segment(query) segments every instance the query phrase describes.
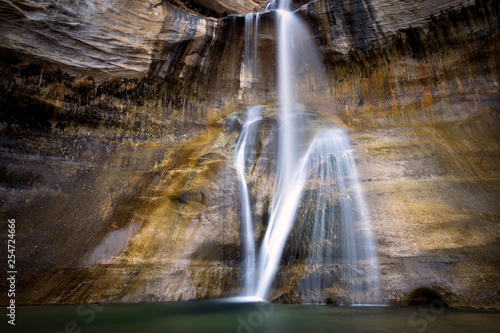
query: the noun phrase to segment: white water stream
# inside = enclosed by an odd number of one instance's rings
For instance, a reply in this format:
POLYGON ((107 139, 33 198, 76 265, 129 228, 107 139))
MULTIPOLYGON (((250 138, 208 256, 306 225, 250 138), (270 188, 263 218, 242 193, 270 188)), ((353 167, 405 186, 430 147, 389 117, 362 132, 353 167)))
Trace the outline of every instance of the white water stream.
MULTIPOLYGON (((284 249, 297 218, 303 218, 303 234, 296 237, 307 237, 308 259, 307 264, 311 274, 302 282, 304 302, 325 303, 327 296, 320 293, 332 286, 331 272, 334 265, 342 268, 336 274, 341 289, 348 294, 339 296, 343 304, 377 303, 373 291, 377 289, 378 277, 378 266, 371 225, 357 172, 352 149, 346 132, 337 128, 330 128, 319 131, 307 147, 300 147, 305 144, 299 134, 298 123, 306 121, 301 116, 303 108, 296 99, 297 68, 308 64, 298 63, 297 59, 311 59, 312 53, 319 63, 319 57, 314 49, 296 47, 309 32, 292 12, 289 0, 270 3, 265 10, 277 10, 278 18, 278 81, 279 99, 277 161, 277 172, 266 232, 261 243, 256 245, 250 195, 246 182, 247 162, 255 147, 263 106, 247 107, 245 122, 235 150, 235 165, 239 176, 242 226, 244 296, 253 299, 264 299, 268 297, 282 258, 284 249)), ((246 35, 244 67, 244 76, 250 82, 256 79, 259 15, 248 14, 245 18, 246 35), (254 16, 256 21, 255 29, 253 23, 254 16)))

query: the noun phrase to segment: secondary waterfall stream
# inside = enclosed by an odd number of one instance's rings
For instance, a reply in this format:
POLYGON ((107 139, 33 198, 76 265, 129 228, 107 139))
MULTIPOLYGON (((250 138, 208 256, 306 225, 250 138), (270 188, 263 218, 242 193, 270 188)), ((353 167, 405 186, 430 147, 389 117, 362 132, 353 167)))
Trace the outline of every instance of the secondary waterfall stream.
MULTIPOLYGON (((255 225, 252 212, 251 198, 246 179, 248 163, 254 151, 264 106, 247 107, 245 121, 235 151, 234 159, 239 179, 242 227, 244 296, 259 299, 267 299, 279 267, 285 246, 290 241, 292 249, 305 248, 308 252, 305 266, 307 276, 302 279, 298 286, 302 301, 306 303, 325 303, 333 293, 333 288, 337 288, 339 304, 377 303, 378 265, 370 222, 362 192, 353 154, 346 131, 338 128, 327 128, 319 131, 309 140, 298 130, 307 122, 303 106, 298 103, 297 76, 299 65, 307 67, 314 62, 319 63, 319 56, 310 44, 304 44, 308 33, 307 29, 291 10, 290 0, 282 0, 277 3, 273 0, 265 10, 276 10, 278 23, 277 40, 278 91, 279 95, 276 176, 265 234, 259 245, 254 237, 255 225), (291 238, 290 233, 293 227, 297 230, 291 238)), ((242 88, 251 88, 257 77, 257 50, 260 13, 245 15, 246 36, 242 75, 242 88)))

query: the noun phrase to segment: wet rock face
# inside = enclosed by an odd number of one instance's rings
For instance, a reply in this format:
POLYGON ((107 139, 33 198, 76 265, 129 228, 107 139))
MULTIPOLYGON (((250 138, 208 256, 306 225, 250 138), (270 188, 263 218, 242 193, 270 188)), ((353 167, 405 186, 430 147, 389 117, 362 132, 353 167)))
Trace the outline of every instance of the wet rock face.
POLYGON ((19 225, 17 236, 19 244, 17 267, 28 272, 21 278, 18 301, 24 304, 70 303, 103 300, 124 302, 169 300, 173 301, 238 294, 239 233, 237 213, 237 198, 230 160, 237 132, 222 132, 223 120, 204 123, 180 113, 181 100, 171 99, 174 95, 165 82, 113 78, 98 85, 88 77, 72 77, 59 71, 26 63, 2 64, 1 98, 2 102, 2 171, 1 192, 2 214, 14 216, 19 225), (68 290, 76 290, 71 297, 68 290))
MULTIPOLYGON (((0 197, 2 216, 17 220, 18 268, 23 271, 17 300, 23 304, 95 302, 125 302, 199 299, 235 295, 240 292, 240 229, 237 179, 232 155, 242 124, 244 106, 257 103, 276 104, 276 13, 261 15, 258 49, 258 68, 253 93, 241 88, 245 27, 242 14, 263 7, 263 1, 166 1, 44 2, 27 0, 0 3, 1 52, 0 81, 0 197)), ((494 0, 404 1, 294 1, 298 14, 310 28, 321 55, 330 84, 326 95, 305 87, 305 101, 324 101, 322 107, 309 106, 321 126, 339 126, 349 129, 379 248, 382 301, 392 304, 411 304, 434 295, 449 305, 498 309, 500 185, 499 48, 499 2, 494 0)), ((259 239, 265 230, 273 178, 273 129, 275 125, 275 108, 269 107, 259 135, 256 167, 249 175, 258 224, 255 237, 259 239)), ((299 302, 303 281, 314 274, 298 266, 282 268, 271 297, 284 302, 299 302)), ((343 291, 330 288, 332 304, 343 291)))
POLYGON ((154 41, 164 18, 159 8, 150 11, 149 6, 153 1, 116 0, 98 1, 72 1, 68 0, 56 1, 42 1, 21 0, 0 3, 0 26, 3 32, 0 38, 0 48, 5 49, 3 56, 10 55, 14 51, 34 57, 61 67, 66 71, 81 72, 100 77, 112 75, 129 78, 142 76, 149 67, 154 41))
POLYGON ((167 1, 183 9, 186 8, 204 16, 221 17, 231 14, 242 14, 261 11, 268 2, 267 0, 190 0, 186 1, 174 0, 167 1))
POLYGON ((412 1, 405 1, 391 0, 387 1, 377 0, 364 1, 360 0, 318 0, 308 2, 298 9, 298 13, 308 13, 316 23, 313 29, 317 29, 318 37, 328 40, 332 43, 336 52, 346 53, 353 49, 360 49, 364 51, 373 46, 379 46, 386 41, 385 39, 403 29, 422 26, 429 22, 433 16, 438 16, 450 10, 473 5, 474 0, 453 0, 437 3, 432 0, 412 1))

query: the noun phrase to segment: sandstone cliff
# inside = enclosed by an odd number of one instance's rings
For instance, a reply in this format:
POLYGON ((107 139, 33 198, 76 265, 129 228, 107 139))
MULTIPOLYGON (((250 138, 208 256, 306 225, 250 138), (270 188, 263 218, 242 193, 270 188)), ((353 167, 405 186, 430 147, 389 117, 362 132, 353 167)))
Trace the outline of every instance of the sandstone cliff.
MULTIPOLYGON (((256 90, 251 94, 241 87, 244 50, 244 14, 263 8, 263 1, 63 1, 0 1, 0 42, 2 61, 0 66, 1 160, 0 196, 2 219, 15 218, 18 224, 19 304, 36 304, 91 302, 125 302, 198 299, 237 295, 240 289, 240 231, 236 173, 232 155, 241 127, 244 106, 256 103, 266 104, 266 118, 260 132, 256 167, 250 176, 261 185, 252 187, 259 221, 256 238, 265 227, 272 181, 276 94, 275 13, 261 14, 256 90)), ((321 98, 324 103, 310 107, 318 125, 348 128, 354 146, 379 249, 383 302, 406 305, 420 288, 430 288, 450 305, 499 309, 500 249, 500 192, 499 5, 496 0, 399 1, 319 0, 294 2, 298 14, 309 27, 322 57, 330 88, 322 95, 306 84, 302 95, 305 103, 321 98)), ((300 281, 309 275, 298 266, 283 268, 272 296, 281 302, 300 302, 300 281)), ((332 303, 339 291, 331 289, 332 303)))

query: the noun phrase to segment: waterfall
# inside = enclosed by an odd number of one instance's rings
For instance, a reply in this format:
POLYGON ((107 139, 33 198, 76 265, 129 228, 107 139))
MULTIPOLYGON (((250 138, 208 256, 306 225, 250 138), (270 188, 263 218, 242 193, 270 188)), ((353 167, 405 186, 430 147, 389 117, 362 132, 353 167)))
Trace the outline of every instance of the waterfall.
POLYGON ((341 268, 337 276, 340 281, 340 288, 347 293, 339 297, 340 304, 360 304, 377 301, 377 296, 368 294, 376 291, 378 280, 378 265, 370 221, 353 154, 346 131, 340 129, 325 129, 317 134, 311 143, 304 158, 303 173, 307 175, 307 190, 301 200, 305 204, 299 212, 300 219, 306 222, 300 230, 296 247, 309 247, 308 266, 311 274, 303 281, 304 293, 302 300, 308 303, 325 303, 328 296, 320 293, 332 284, 331 272, 335 270, 333 263, 341 268))
MULTIPOLYGON (((339 296, 339 304, 358 304, 376 301, 376 297, 368 294, 377 288, 378 266, 371 227, 347 134, 344 130, 332 128, 319 131, 308 145, 306 138, 298 129, 304 127, 303 107, 298 103, 299 94, 297 78, 299 69, 302 77, 305 70, 298 68, 299 64, 307 68, 318 68, 319 58, 308 40, 307 30, 292 12, 290 0, 282 0, 277 4, 275 0, 267 6, 265 11, 277 9, 278 19, 278 90, 279 96, 277 162, 277 169, 266 232, 260 245, 256 244, 250 194, 246 183, 247 161, 255 146, 263 106, 247 107, 246 118, 235 151, 235 165, 239 178, 242 228, 244 296, 259 299, 267 298, 288 241, 292 252, 300 248, 307 248, 307 275, 297 287, 303 292, 303 301, 313 303, 324 303, 329 296, 315 291, 332 288, 333 273, 343 294, 339 296)), ((245 55, 243 60, 245 87, 249 87, 247 78, 255 79, 257 66, 257 47, 259 13, 253 28, 253 13, 245 16, 245 55)), ((312 73, 313 76, 322 77, 321 73, 312 73)), ((323 80, 314 77, 310 82, 323 80)))
POLYGON ((258 264, 258 276, 256 288, 256 296, 265 299, 275 276, 285 243, 293 223, 303 187, 303 183, 299 177, 303 176, 296 167, 298 162, 296 154, 297 141, 296 118, 298 111, 295 107, 294 94, 295 96, 294 84, 295 80, 293 68, 294 64, 294 56, 292 39, 294 16, 287 10, 288 2, 283 0, 280 4, 279 17, 278 50, 278 85, 280 102, 279 109, 278 152, 277 177, 273 193, 270 218, 265 235, 260 248, 258 264))
POLYGON ((255 59, 253 55, 254 45, 254 38, 252 38, 253 30, 253 13, 245 14, 245 37, 244 54, 244 58, 243 62, 242 69, 243 76, 241 80, 241 88, 251 88, 253 80, 254 70, 254 63, 255 59))
POLYGON ((291 9, 291 0, 280 0, 279 5, 279 9, 282 10, 289 12, 291 9))
POLYGON ((257 73, 256 60, 258 56, 258 50, 257 46, 258 40, 258 33, 260 17, 260 13, 255 14, 251 13, 245 15, 245 40, 242 65, 240 76, 240 88, 245 89, 247 92, 251 90, 256 80, 257 73), (255 28, 254 25, 254 16, 255 18, 255 28))
POLYGON ((274 10, 276 9, 276 0, 274 0, 270 1, 267 5, 266 4, 265 11, 274 10))
POLYGON ((253 47, 253 55, 252 53, 253 59, 253 64, 252 68, 253 72, 252 75, 253 79, 253 83, 252 87, 254 86, 258 76, 257 59, 258 61, 258 47, 259 27, 259 26, 261 14, 260 12, 256 14, 255 24, 255 28, 253 36, 253 40, 254 40, 252 47, 253 47))
POLYGON ((245 292, 244 296, 254 296, 255 292, 254 288, 255 274, 255 243, 253 234, 254 232, 253 221, 249 193, 245 177, 247 164, 246 161, 252 159, 250 154, 253 152, 260 120, 262 108, 261 106, 254 106, 247 109, 245 122, 235 150, 235 166, 238 174, 240 189, 241 207, 241 211, 243 242, 244 252, 243 250, 244 262, 244 284, 245 292))

